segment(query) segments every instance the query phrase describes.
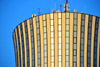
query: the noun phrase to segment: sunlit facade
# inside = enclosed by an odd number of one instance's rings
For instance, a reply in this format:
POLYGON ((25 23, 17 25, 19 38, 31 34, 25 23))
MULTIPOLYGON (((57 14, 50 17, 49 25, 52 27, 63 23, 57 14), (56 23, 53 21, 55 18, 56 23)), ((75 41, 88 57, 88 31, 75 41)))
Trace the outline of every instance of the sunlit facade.
POLYGON ((100 67, 100 18, 96 16, 86 14, 82 13, 72 12, 57 12, 55 13, 45 14, 32 17, 26 20, 21 23, 14 29, 13 34, 13 38, 15 51, 16 67, 100 67))

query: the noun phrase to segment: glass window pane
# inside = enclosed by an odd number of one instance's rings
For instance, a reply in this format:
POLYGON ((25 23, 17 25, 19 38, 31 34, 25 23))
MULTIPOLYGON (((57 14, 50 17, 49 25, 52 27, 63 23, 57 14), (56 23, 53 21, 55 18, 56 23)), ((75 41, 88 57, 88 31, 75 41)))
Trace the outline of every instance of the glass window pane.
POLYGON ((59 61, 61 61, 61 56, 59 56, 59 61))
POLYGON ((44 32, 46 32, 46 27, 44 27, 44 32))
POLYGON ((69 19, 66 19, 66 24, 69 24, 69 19))
POLYGON ((58 28, 58 30, 61 30, 61 25, 59 25, 58 28))
POLYGON ((69 25, 66 25, 66 30, 69 30, 69 25))
POLYGON ((50 14, 51 19, 53 19, 53 13, 50 14))
POLYGON ((69 18, 69 13, 66 13, 66 18, 69 18))
POLYGON ((69 55, 69 50, 66 50, 66 55, 69 55))
POLYGON ((61 44, 59 44, 59 49, 61 49, 61 44))
POLYGON ((52 19, 51 21, 51 25, 53 25, 54 24, 52 19))
POLYGON ((69 56, 66 56, 66 61, 69 61, 69 56))
POLYGON ((51 31, 54 31, 54 27, 52 25, 51 27, 51 31))
POLYGON ((46 21, 43 21, 43 26, 46 26, 46 21))
POLYGON ((74 55, 76 55, 76 50, 74 50, 74 55))
POLYGON ((54 43, 54 38, 51 38, 51 43, 54 43))
POLYGON ((54 32, 51 32, 51 37, 54 37, 54 32))
POLYGON ((68 38, 69 36, 69 32, 67 30, 66 35, 68 38))
POLYGON ((43 15, 43 20, 45 20, 45 15, 43 15))
POLYGON ((61 50, 59 50, 59 55, 61 55, 61 50))
POLYGON ((54 56, 51 57, 51 62, 54 62, 54 56))
POLYGON ((73 61, 76 61, 76 56, 74 56, 73 59, 73 61))
POLYGON ((69 38, 66 38, 66 43, 69 43, 69 38))
POLYGON ((69 44, 66 44, 66 49, 69 49, 69 44))
POLYGON ((58 24, 61 24, 61 19, 58 19, 58 24))
POLYGON ((61 18, 61 13, 58 13, 58 18, 61 18))
POLYGON ((60 37, 58 42, 61 43, 61 39, 60 37))
POLYGON ((51 47, 52 51, 54 48, 54 44, 52 44, 51 47))
POLYGON ((74 25, 74 31, 77 31, 77 26, 74 25))
POLYGON ((61 37, 61 32, 58 32, 59 37, 61 37))

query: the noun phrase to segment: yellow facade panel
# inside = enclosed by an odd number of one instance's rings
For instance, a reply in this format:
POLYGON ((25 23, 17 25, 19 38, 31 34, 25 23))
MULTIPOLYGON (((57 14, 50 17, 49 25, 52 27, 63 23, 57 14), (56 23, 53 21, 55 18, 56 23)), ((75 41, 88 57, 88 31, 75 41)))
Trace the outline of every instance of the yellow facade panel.
POLYGON ((70 61, 69 59, 70 65, 68 66, 73 67, 73 13, 70 13, 70 43, 69 41, 70 45, 70 59, 69 57, 70 61))
POLYGON ((25 60, 25 67, 27 67, 27 54, 26 50, 27 52, 26 47, 26 42, 25 29, 24 23, 23 21, 22 26, 23 36, 24 44, 24 48, 25 60))
POLYGON ((94 60, 94 41, 95 29, 95 22, 96 18, 97 17, 93 16, 92 23, 92 27, 91 40, 91 67, 95 66, 93 65, 94 63, 93 64, 94 60))
POLYGON ((15 35, 15 32, 13 32, 13 42, 14 44, 15 54, 16 66, 17 67, 17 58, 16 47, 15 35))
POLYGON ((88 27, 89 15, 85 15, 85 27, 84 40, 84 67, 87 67, 87 47, 88 35, 88 27))
POLYGON ((54 39, 55 43, 54 41, 55 45, 54 43, 55 49, 55 55, 54 53, 55 57, 55 62, 54 60, 55 64, 55 67, 58 67, 58 19, 57 14, 59 13, 54 13, 54 32, 55 36, 54 34, 55 41, 54 39))
POLYGON ((16 38, 17 45, 18 57, 18 67, 20 67, 19 58, 19 48, 18 45, 19 47, 18 42, 18 38, 17 34, 18 36, 17 31, 15 28, 16 38))
POLYGON ((66 38, 65 33, 65 19, 66 21, 65 13, 62 13, 62 67, 65 67, 65 60, 66 62, 65 57, 65 49, 66 51, 65 46, 66 48, 65 43, 65 36, 66 38))
POLYGON ((30 23, 28 18, 27 23, 28 35, 29 48, 29 67, 32 67, 32 51, 31 42, 31 38, 30 27, 30 23))
POLYGON ((39 20, 40 28, 40 38, 41 50, 41 67, 44 67, 44 42, 43 29, 43 16, 41 16, 43 15, 39 16, 39 20))
POLYGON ((37 35, 36 22, 36 17, 31 18, 33 19, 33 24, 34 36, 34 42, 35 54, 35 67, 38 67, 38 61, 37 58, 38 60, 37 55, 38 57, 37 52, 37 35))
POLYGON ((81 35, 80 37, 81 33, 81 14, 78 14, 78 20, 77 24, 78 22, 77 27, 77 67, 80 67, 80 39, 81 35))
POLYGON ((100 64, 100 17, 99 19, 99 24, 98 33, 98 37, 97 50, 97 67, 100 67, 99 64, 100 66, 99 62, 100 64))
POLYGON ((50 14, 46 14, 46 18, 47 26, 47 42, 48 40, 47 45, 47 49, 48 47, 47 51, 47 55, 48 57, 47 56, 48 61, 47 65, 48 63, 48 67, 51 67, 51 36, 50 32, 51 34, 50 29, 50 14))
POLYGON ((23 59, 22 50, 22 46, 21 37, 20 26, 19 24, 18 28, 19 34, 18 32, 19 36, 20 43, 20 47, 21 59, 21 67, 23 67, 23 59))

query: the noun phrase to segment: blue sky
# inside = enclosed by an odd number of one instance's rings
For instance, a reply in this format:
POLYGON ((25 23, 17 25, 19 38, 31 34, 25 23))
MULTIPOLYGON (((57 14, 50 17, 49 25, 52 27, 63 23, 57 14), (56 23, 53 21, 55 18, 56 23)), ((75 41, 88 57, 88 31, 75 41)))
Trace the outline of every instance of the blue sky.
MULTIPOLYGON (((38 9, 39 7, 42 14, 46 13, 50 13, 52 9, 55 9, 56 11, 60 9, 60 0, 0 0, 0 67, 15 67, 15 58, 14 49, 12 37, 12 33, 14 29, 18 24, 27 19, 31 17, 32 15, 33 14, 37 14, 38 16, 38 9)), ((77 12, 82 12, 83 10, 83 13, 90 14, 97 16, 99 16, 100 18, 100 0, 69 0, 70 8, 71 11, 74 11, 74 9, 77 9, 77 12)), ((63 5, 65 2, 65 0, 61 0, 62 8, 63 11, 63 5)))

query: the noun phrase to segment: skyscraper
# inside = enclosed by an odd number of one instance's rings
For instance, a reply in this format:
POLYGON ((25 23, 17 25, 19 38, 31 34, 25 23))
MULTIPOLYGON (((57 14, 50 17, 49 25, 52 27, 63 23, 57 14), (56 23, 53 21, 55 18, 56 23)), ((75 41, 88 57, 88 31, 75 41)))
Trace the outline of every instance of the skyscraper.
POLYGON ((95 16, 87 14, 74 12, 69 12, 69 6, 67 0, 66 2, 64 12, 59 12, 61 11, 54 12, 47 14, 40 15, 34 16, 26 20, 21 23, 14 29, 13 36, 14 45, 15 51, 16 63, 16 67, 99 67, 100 65, 100 17, 95 16))

